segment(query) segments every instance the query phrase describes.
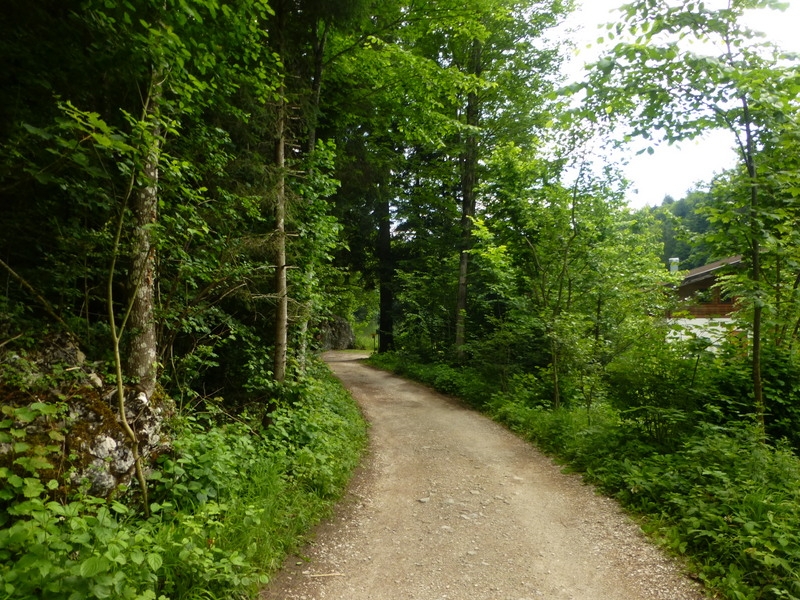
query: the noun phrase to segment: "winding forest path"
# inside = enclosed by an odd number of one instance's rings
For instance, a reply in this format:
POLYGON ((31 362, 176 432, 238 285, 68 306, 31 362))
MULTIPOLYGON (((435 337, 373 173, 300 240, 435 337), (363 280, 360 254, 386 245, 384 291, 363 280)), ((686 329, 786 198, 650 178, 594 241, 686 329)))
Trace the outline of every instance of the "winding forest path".
POLYGON ((640 530, 611 500, 597 496, 578 476, 566 475, 551 460, 497 424, 449 399, 417 384, 361 364, 353 353, 331 352, 324 357, 356 399, 370 424, 370 451, 334 517, 319 528, 303 559, 293 557, 263 592, 262 600, 567 600, 637 600, 641 599, 692 600, 703 598, 702 590, 642 536, 640 530))

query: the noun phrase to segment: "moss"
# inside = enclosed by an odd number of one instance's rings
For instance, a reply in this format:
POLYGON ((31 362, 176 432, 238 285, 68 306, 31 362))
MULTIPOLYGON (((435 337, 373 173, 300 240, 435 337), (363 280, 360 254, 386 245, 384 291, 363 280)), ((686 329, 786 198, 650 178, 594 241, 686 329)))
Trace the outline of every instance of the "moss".
MULTIPOLYGON (((70 410, 70 424, 67 435, 67 452, 81 452, 90 446, 92 440, 99 435, 105 435, 116 438, 124 435, 115 415, 109 404, 96 389, 85 387, 74 391, 66 400, 70 410)), ((91 459, 80 461, 75 465, 85 466, 91 459)))

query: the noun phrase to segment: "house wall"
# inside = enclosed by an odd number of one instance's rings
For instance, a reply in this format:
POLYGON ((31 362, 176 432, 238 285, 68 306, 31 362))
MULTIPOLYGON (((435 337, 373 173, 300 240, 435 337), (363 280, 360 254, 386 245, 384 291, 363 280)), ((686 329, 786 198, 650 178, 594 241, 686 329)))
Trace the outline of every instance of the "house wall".
POLYGON ((719 317, 721 318, 730 316, 735 310, 732 302, 728 302, 724 303, 720 302, 709 302, 705 303, 693 304, 685 307, 685 310, 695 317, 719 317))
POLYGON ((729 317, 735 310, 735 303, 731 297, 722 297, 718 288, 712 287, 716 280, 715 278, 710 278, 679 287, 679 297, 688 302, 681 308, 695 317, 729 317))

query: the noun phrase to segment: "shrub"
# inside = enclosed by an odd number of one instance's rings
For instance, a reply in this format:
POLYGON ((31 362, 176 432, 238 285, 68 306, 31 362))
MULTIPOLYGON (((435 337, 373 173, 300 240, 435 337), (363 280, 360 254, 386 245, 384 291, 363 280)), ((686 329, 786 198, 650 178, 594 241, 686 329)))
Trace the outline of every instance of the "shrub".
POLYGON ((370 364, 407 376, 422 383, 429 385, 443 394, 457 396, 475 407, 481 407, 488 404, 497 387, 481 375, 480 371, 467 367, 455 367, 442 363, 419 363, 403 354, 397 353, 372 354, 369 360, 370 364))
POLYGON ((723 589, 731 598, 795 598, 800 594, 800 461, 788 450, 770 448, 761 441, 759 432, 753 427, 725 427, 703 424, 679 452, 669 455, 654 455, 638 464, 629 462, 624 466, 623 485, 616 494, 626 505, 656 517, 657 527, 676 551, 689 555, 698 565, 701 577, 713 588, 723 589))
MULTIPOLYGON (((547 409, 542 406, 535 384, 529 393, 495 393, 486 408, 493 417, 574 468, 641 517, 643 526, 672 550, 687 557, 709 589, 736 600, 800 599, 800 461, 788 446, 765 444, 758 429, 747 423, 727 423, 724 412, 708 404, 699 411, 688 411, 701 397, 697 392, 685 403, 676 396, 681 380, 658 375, 659 366, 652 369, 651 384, 643 393, 650 394, 646 402, 629 402, 623 411, 608 404, 596 403, 587 410, 575 408, 547 409), (671 400, 659 406, 656 389, 668 390, 671 400)), ((403 366, 407 373, 437 373, 430 365, 417 370, 406 362, 403 366)), ((617 398, 635 399, 637 395, 629 390, 617 398)), ((695 371, 689 360, 682 367, 695 371)), ((709 389, 701 392, 711 398, 709 389)))
MULTIPOLYGON (((286 553, 299 544, 308 528, 325 515, 343 488, 366 443, 365 424, 354 403, 330 375, 318 369, 292 391, 294 400, 276 411, 273 423, 264 430, 244 416, 233 420, 210 404, 208 413, 182 418, 174 424, 172 450, 159 458, 156 469, 150 474, 152 515, 147 519, 129 508, 129 494, 109 499, 66 493, 61 476, 51 477, 50 454, 57 455, 60 447, 44 448, 38 459, 0 468, 0 597, 11 599, 90 599, 115 598, 135 600, 241 598, 255 597, 259 587, 281 563, 286 553)), ((0 422, 0 434, 13 437, 20 451, 28 433, 18 420, 29 421, 42 412, 57 416, 58 407, 34 405, 3 410, 9 417, 0 422)))

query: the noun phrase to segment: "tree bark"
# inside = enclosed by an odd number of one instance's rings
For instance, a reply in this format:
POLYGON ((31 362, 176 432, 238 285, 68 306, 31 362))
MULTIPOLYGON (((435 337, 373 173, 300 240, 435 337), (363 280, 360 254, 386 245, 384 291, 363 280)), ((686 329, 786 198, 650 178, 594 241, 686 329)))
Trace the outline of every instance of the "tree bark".
POLYGON ((311 102, 308 127, 308 137, 307 150, 309 154, 313 153, 316 143, 316 132, 318 121, 324 63, 324 58, 325 48, 330 28, 330 23, 326 20, 318 24, 315 38, 313 40, 314 59, 313 66, 313 74, 311 82, 311 102))
POLYGON ((561 407, 560 373, 560 366, 558 342, 555 337, 551 340, 552 368, 553 400, 553 409, 557 410, 561 407))
POLYGON ((394 348, 393 329, 393 280, 394 268, 391 244, 391 216, 389 199, 387 195, 383 194, 379 184, 377 184, 378 199, 377 206, 377 216, 379 225, 377 255, 379 264, 378 268, 379 284, 379 353, 388 352, 394 348))
POLYGON ((276 186, 275 218, 276 254, 275 292, 277 300, 275 320, 274 355, 274 379, 278 382, 284 382, 286 374, 288 331, 288 308, 285 221, 286 207, 285 168, 285 132, 286 106, 283 97, 284 91, 283 86, 279 92, 280 96, 277 123, 277 137, 275 155, 275 165, 278 172, 278 178, 276 186))
MULTIPOLYGON (((311 93, 311 105, 309 109, 308 124, 307 154, 312 164, 316 145, 316 132, 318 123, 322 81, 324 66, 324 54, 330 25, 328 21, 317 22, 317 29, 312 40, 314 53, 313 74, 310 85, 311 93)), ((299 369, 304 372, 306 368, 309 342, 309 322, 313 308, 312 301, 307 301, 298 326, 298 348, 297 352, 299 369)), ((305 274, 309 285, 314 276, 313 269, 305 274)))
MULTIPOLYGON (((277 95, 278 99, 275 127, 275 142, 273 162, 277 177, 275 185, 274 208, 275 228, 274 232, 275 248, 275 269, 274 290, 276 301, 274 327, 273 379, 281 384, 286 378, 288 336, 288 304, 287 281, 285 221, 286 215, 286 153, 287 113, 286 84, 284 79, 279 87, 277 95)), ((293 7, 292 2, 279 1, 274 4, 274 21, 269 38, 275 42, 275 53, 281 64, 286 65, 285 57, 286 49, 287 22, 293 7)), ((284 78, 288 75, 284 65, 284 78)))
MULTIPOLYGON (((467 134, 465 148, 462 157, 462 169, 461 192, 462 196, 461 237, 461 247, 459 261, 458 289, 456 303, 455 342, 456 355, 459 360, 464 359, 464 346, 466 339, 466 322, 469 254, 472 244, 472 222, 475 212, 475 189, 477 181, 478 147, 478 134, 472 131, 467 134)), ((480 119, 479 97, 476 91, 472 91, 468 94, 466 112, 466 124, 471 127, 478 127, 480 119)), ((479 77, 481 73, 481 61, 482 47, 479 41, 473 39, 468 68, 469 73, 479 77)))
POLYGON ((129 325, 131 331, 130 344, 127 356, 127 377, 136 380, 149 399, 154 393, 157 379, 157 336, 154 314, 155 298, 156 256, 150 227, 156 223, 158 214, 158 196, 159 164, 162 140, 159 107, 162 95, 161 73, 154 70, 144 112, 144 118, 146 122, 145 154, 142 170, 144 185, 132 195, 131 208, 133 222, 132 263, 129 281, 130 306, 129 325))

